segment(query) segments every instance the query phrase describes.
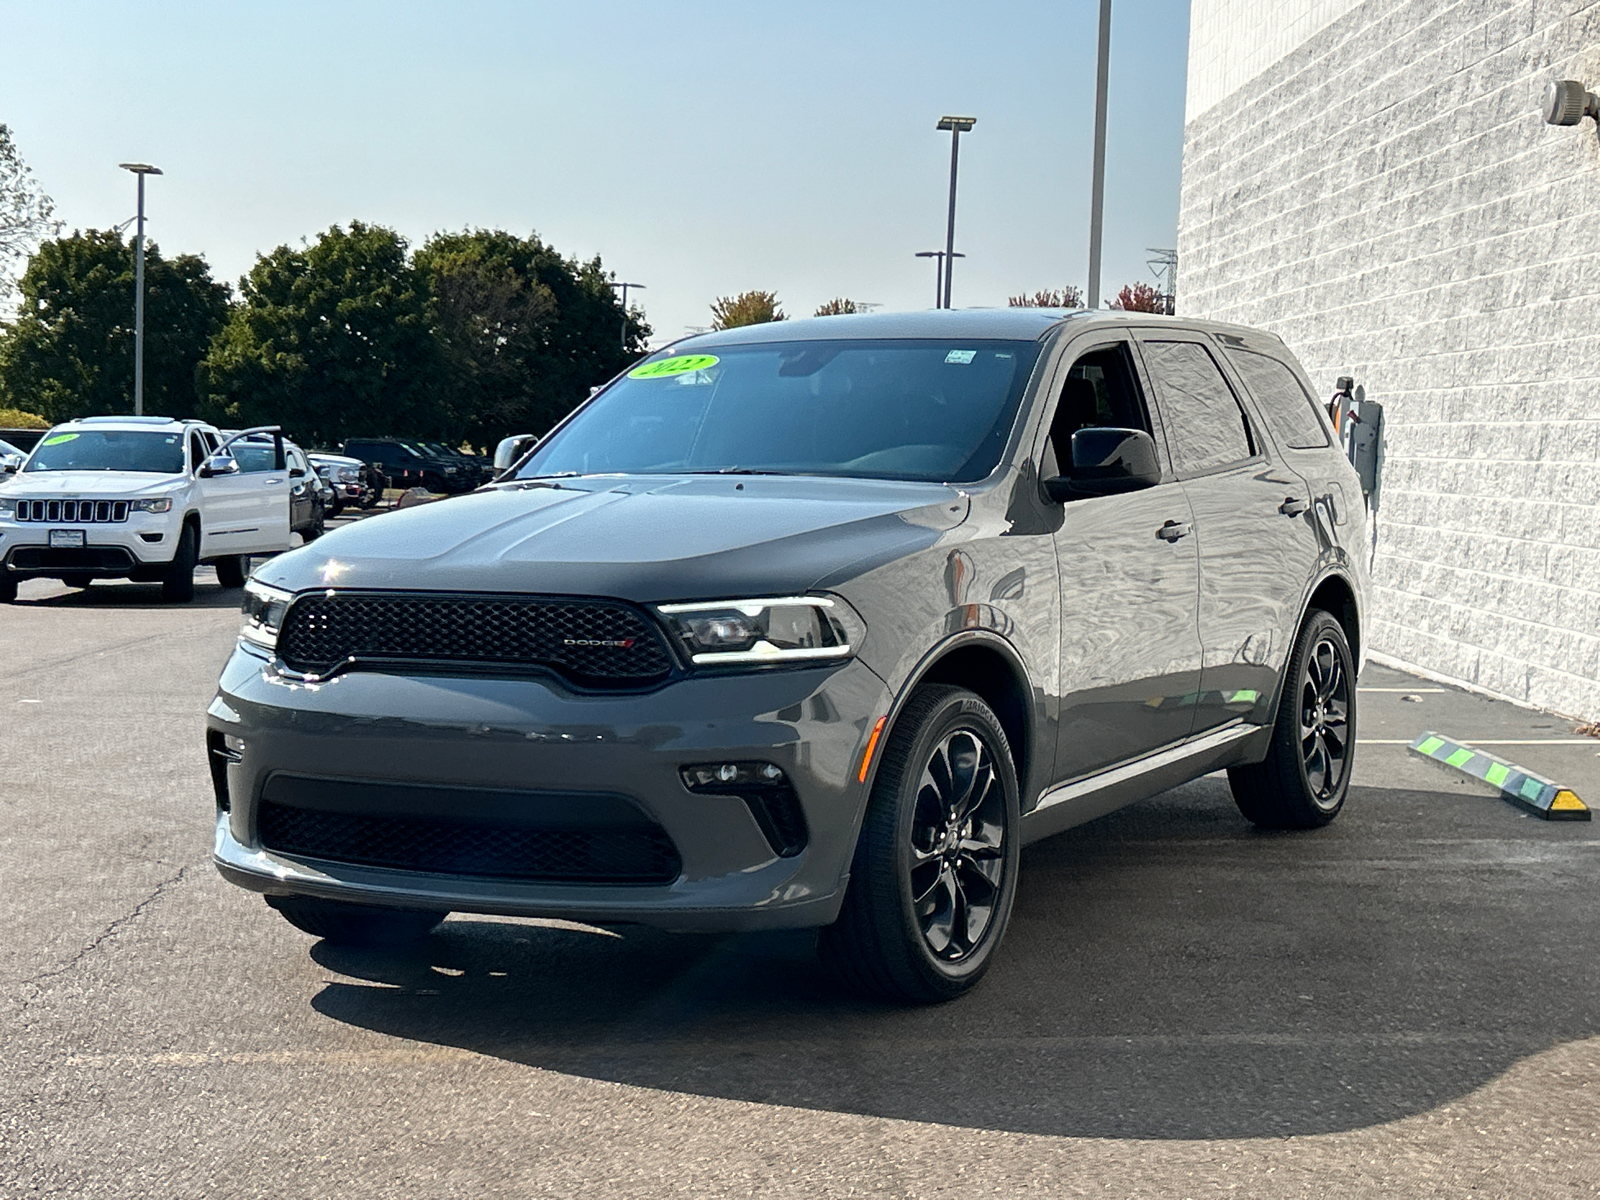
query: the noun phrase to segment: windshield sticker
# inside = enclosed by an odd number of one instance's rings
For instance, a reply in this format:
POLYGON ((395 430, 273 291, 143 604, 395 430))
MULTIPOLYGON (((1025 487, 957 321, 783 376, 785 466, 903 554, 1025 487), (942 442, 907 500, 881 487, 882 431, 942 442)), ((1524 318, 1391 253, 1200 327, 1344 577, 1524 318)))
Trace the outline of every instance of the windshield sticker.
POLYGON ((640 379, 653 379, 679 375, 706 369, 719 362, 718 356, 706 354, 676 356, 643 365, 629 372, 629 378, 640 379))
POLYGON ((945 356, 945 364, 956 364, 967 365, 973 363, 977 352, 973 350, 952 350, 945 356))
POLYGON ((54 435, 46 439, 42 443, 43 446, 52 446, 72 441, 80 435, 73 433, 54 435))

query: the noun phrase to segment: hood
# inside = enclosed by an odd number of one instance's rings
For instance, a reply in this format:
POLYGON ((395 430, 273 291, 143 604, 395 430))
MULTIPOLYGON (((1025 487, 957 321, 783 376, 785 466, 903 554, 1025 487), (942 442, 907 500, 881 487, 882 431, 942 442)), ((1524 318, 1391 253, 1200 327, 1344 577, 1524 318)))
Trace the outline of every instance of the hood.
POLYGON ((359 521, 259 567, 258 579, 294 590, 323 587, 609 596, 644 602, 804 592, 826 575, 845 576, 928 546, 967 516, 967 496, 946 485, 861 480, 747 476, 691 477, 612 477, 559 481, 561 486, 510 484, 359 521))
POLYGON ((187 475, 167 475, 148 472, 106 471, 19 472, 9 477, 4 489, 8 496, 34 498, 97 498, 130 497, 160 494, 188 483, 187 475))

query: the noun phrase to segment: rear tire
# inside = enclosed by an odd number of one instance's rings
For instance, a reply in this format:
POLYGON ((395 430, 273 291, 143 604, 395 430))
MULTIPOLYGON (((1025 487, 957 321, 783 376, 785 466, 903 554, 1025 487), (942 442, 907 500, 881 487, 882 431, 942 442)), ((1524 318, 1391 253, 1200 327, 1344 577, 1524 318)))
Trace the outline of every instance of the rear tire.
POLYGON ((233 555, 216 560, 215 567, 218 582, 224 589, 237 589, 243 587, 249 574, 249 557, 242 555, 233 555))
POLYGON ((972 988, 987 970, 1005 929, 1015 895, 1019 861, 1019 790, 1007 738, 992 710, 972 691, 936 684, 921 689, 909 700, 884 748, 852 864, 850 880, 839 920, 821 931, 819 948, 824 960, 856 991, 901 1003, 935 1003, 953 999, 972 988))
POLYGON ((1357 693, 1353 658, 1343 627, 1330 613, 1315 609, 1305 622, 1292 653, 1266 759, 1260 763, 1229 768, 1230 789, 1242 814, 1257 827, 1272 829, 1309 829, 1327 825, 1339 814, 1347 795, 1354 761, 1357 693))
POLYGON ((61 581, 65 586, 81 590, 88 590, 94 576, 87 574, 73 574, 61 577, 61 581))
POLYGON ((265 901, 296 928, 336 945, 363 947, 396 946, 419 940, 433 931, 449 914, 442 912, 396 909, 305 897, 281 897, 268 896, 265 901))
POLYGON ((161 598, 177 604, 182 604, 194 599, 194 567, 200 556, 200 535, 193 525, 184 525, 182 534, 178 538, 178 548, 172 557, 172 564, 161 579, 161 598))
POLYGON ((0 603, 15 603, 18 593, 18 583, 16 579, 0 574, 0 603))

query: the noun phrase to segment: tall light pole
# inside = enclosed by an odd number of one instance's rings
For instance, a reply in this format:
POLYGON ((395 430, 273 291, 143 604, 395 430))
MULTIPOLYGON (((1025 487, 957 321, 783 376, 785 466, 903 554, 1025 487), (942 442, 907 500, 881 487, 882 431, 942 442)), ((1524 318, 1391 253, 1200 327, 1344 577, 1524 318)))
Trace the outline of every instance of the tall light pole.
POLYGON ((1088 276, 1088 309, 1098 310, 1100 302, 1107 104, 1111 15, 1111 0, 1100 0, 1099 16, 1097 72, 1088 276))
POLYGON ((144 246, 144 210, 145 176, 163 174, 159 168, 143 163, 121 163, 120 167, 137 175, 137 196, 135 256, 135 339, 134 415, 143 415, 144 305, 145 301, 144 274, 145 253, 144 246))
POLYGON ((614 288, 620 288, 621 292, 622 319, 621 334, 621 345, 624 351, 627 347, 627 297, 628 289, 645 290, 646 285, 628 282, 613 282, 608 285, 614 288))
POLYGON ((976 123, 976 118, 967 117, 943 116, 935 127, 941 131, 950 131, 952 135, 952 145, 946 246, 942 262, 944 274, 942 308, 951 308, 951 283, 953 270, 955 221, 959 138, 961 133, 970 131, 976 123))
MULTIPOLYGON (((935 309, 943 307, 942 300, 944 286, 943 273, 943 264, 946 258, 946 251, 940 250, 915 252, 915 257, 926 258, 934 258, 936 267, 935 278, 935 309)), ((966 257, 961 253, 955 253, 952 257, 966 257)))

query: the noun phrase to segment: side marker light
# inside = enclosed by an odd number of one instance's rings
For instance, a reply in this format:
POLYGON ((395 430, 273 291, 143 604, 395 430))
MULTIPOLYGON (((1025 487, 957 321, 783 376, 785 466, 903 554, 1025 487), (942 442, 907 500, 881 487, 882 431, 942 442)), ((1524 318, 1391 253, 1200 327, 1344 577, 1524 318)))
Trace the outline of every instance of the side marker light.
POLYGON ((887 720, 887 715, 878 718, 871 734, 863 756, 858 776, 858 781, 864 783, 867 778, 872 758, 887 720))

